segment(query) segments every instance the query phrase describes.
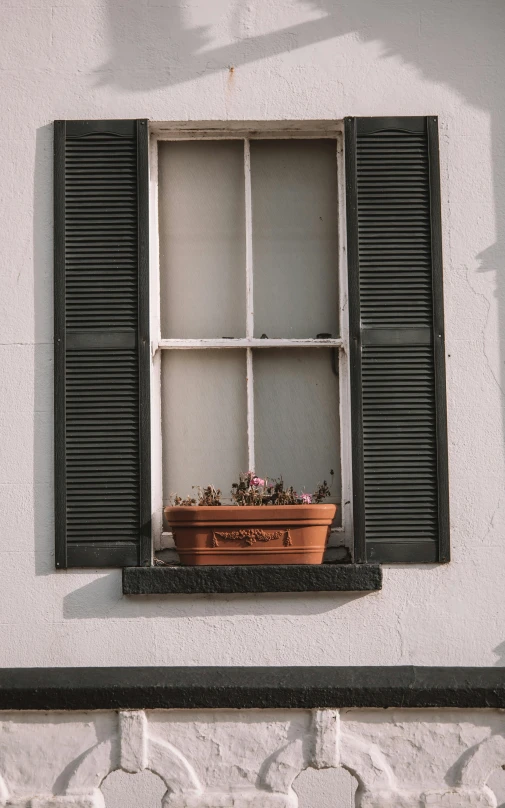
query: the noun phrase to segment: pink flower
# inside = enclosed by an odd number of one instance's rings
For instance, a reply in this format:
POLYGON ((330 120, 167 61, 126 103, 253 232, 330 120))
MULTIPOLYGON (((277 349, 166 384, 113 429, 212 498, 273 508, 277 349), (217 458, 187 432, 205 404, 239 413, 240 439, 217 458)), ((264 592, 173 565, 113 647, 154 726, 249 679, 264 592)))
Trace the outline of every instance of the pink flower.
POLYGON ((302 502, 302 504, 311 504, 312 502, 312 497, 311 495, 306 493, 301 493, 300 498, 302 502))
POLYGON ((265 485, 265 480, 256 476, 252 478, 251 483, 252 485, 256 487, 263 486, 265 485))

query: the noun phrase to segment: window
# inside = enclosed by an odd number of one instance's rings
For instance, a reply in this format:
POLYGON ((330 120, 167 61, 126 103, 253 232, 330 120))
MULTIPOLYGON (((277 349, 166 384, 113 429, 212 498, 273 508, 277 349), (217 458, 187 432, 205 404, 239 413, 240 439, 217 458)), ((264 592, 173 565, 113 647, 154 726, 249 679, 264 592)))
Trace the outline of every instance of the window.
MULTIPOLYGON (((216 484, 229 499, 230 484, 246 468, 271 477, 282 477, 297 489, 311 491, 334 471, 331 500, 339 505, 330 543, 351 542, 350 462, 342 456, 350 441, 346 305, 345 232, 340 219, 343 209, 342 131, 335 127, 322 132, 278 132, 192 134, 165 131, 152 140, 152 173, 157 190, 158 223, 154 221, 153 278, 153 334, 159 328, 153 389, 156 411, 161 412, 162 470, 153 465, 153 487, 160 497, 155 535, 161 530, 162 508, 174 492, 186 495, 194 485, 216 484)), ((171 535, 163 534, 161 547, 171 546, 171 535)))
POLYGON ((334 468, 334 498, 343 504, 342 524, 335 524, 333 540, 352 540, 356 562, 418 563, 450 560, 438 124, 436 117, 394 117, 386 118, 346 118, 343 126, 335 122, 199 124, 149 125, 148 121, 55 121, 55 423, 56 567, 151 565, 153 540, 161 536, 163 499, 174 489, 186 494, 190 485, 213 481, 226 491, 232 477, 248 466, 310 488, 334 468))

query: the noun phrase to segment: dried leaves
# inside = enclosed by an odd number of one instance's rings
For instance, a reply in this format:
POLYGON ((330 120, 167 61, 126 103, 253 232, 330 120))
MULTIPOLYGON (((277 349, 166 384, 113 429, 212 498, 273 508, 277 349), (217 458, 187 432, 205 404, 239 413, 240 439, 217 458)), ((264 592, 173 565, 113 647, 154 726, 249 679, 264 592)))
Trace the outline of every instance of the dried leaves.
MULTIPOLYGON (((252 471, 239 474, 239 481, 232 484, 231 493, 232 504, 240 506, 261 505, 292 505, 320 503, 332 493, 326 480, 317 485, 315 492, 311 495, 304 492, 297 493, 292 486, 285 488, 282 477, 275 479, 261 478, 252 471)), ((221 506, 221 490, 211 485, 206 487, 195 487, 198 493, 197 499, 189 496, 184 499, 176 494, 172 495, 171 500, 174 505, 179 506, 197 505, 202 506, 221 506)), ((331 469, 330 474, 333 483, 334 473, 331 469)))
POLYGON ((203 488, 199 486, 193 486, 193 489, 197 489, 197 498, 191 497, 188 495, 185 499, 176 494, 171 495, 171 503, 176 506, 192 506, 196 505, 201 506, 221 506, 221 490, 210 485, 203 488))

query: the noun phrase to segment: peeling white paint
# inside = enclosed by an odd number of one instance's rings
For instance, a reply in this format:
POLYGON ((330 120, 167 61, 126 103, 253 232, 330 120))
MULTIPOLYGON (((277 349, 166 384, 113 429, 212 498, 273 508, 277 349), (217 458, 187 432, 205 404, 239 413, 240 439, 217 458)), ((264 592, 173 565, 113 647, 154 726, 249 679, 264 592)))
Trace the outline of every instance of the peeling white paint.
POLYGON ((313 753, 311 764, 314 768, 319 769, 335 767, 339 765, 340 721, 340 715, 338 710, 313 710, 312 731, 314 736, 313 753))
POLYGON ((140 772, 147 767, 148 760, 147 751, 147 725, 145 713, 142 711, 122 711, 119 715, 119 731, 121 739, 120 766, 122 770, 132 773, 140 772))
MULTIPOLYGON (((114 720, 107 725, 111 734, 90 750, 87 746, 90 725, 96 724, 96 735, 103 734, 103 713, 75 713, 71 718, 61 713, 0 714, 0 770, 10 785, 2 793, 0 804, 18 808, 103 808, 103 786, 109 772, 148 769, 165 783, 164 808, 312 808, 302 803, 298 806, 295 780, 307 767, 345 768, 356 780, 355 806, 363 808, 497 808, 496 796, 488 786, 491 776, 505 764, 504 712, 491 710, 346 710, 340 716, 333 710, 318 710, 311 714, 298 710, 281 710, 162 711, 109 714, 114 720), (14 753, 18 766, 15 773, 6 762, 14 753), (44 752, 49 742, 51 751, 51 767, 44 752), (71 732, 73 749, 66 742, 71 732), (55 735, 53 726, 60 726, 61 732, 55 735), (54 765, 61 770, 54 779, 54 765), (340 759, 334 752, 340 747, 340 759)), ((352 807, 351 795, 342 808, 352 807)))

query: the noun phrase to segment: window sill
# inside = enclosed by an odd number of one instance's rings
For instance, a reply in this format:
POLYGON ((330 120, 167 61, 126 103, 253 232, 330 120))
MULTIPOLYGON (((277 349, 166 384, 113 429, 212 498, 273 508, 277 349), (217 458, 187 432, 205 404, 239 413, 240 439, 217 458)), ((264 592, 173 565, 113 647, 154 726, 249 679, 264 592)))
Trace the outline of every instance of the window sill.
POLYGON ((187 567, 182 566, 160 567, 128 567, 123 569, 123 595, 195 594, 201 593, 212 594, 285 592, 354 592, 377 591, 382 588, 382 568, 376 564, 324 564, 320 565, 215 566, 187 567))

